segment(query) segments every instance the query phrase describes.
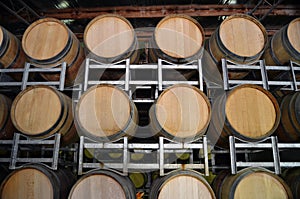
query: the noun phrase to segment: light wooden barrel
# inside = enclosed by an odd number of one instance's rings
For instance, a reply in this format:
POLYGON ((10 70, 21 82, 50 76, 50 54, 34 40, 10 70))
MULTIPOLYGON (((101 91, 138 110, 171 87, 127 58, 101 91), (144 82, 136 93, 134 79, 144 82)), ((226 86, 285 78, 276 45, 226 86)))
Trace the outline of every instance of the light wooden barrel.
POLYGON ((290 168, 285 170, 282 174, 282 176, 285 181, 290 188, 292 192, 294 199, 300 198, 300 168, 298 167, 293 167, 295 168, 290 168))
POLYGON ((204 42, 204 32, 202 26, 194 19, 186 15, 169 15, 161 20, 156 26, 151 44, 150 54, 150 58, 152 62, 156 62, 158 57, 159 58, 175 63, 185 63, 194 60, 200 59, 203 48, 204 42))
POLYGON ((235 175, 228 175, 224 180, 221 185, 220 189, 218 189, 222 192, 217 194, 221 196, 220 199, 263 199, 261 198, 268 199, 272 199, 276 198, 285 199, 293 199, 292 194, 289 188, 283 180, 279 177, 269 171, 265 169, 259 168, 247 168, 242 170, 235 175))
POLYGON ((259 86, 246 84, 238 86, 226 94, 218 97, 213 104, 212 119, 210 131, 207 134, 208 138, 219 146, 227 148, 228 146, 228 137, 232 135, 249 142, 253 142, 261 140, 269 136, 274 133, 278 126, 280 121, 280 108, 275 98, 271 93, 259 86))
POLYGON ((288 64, 290 60, 297 61, 295 62, 300 62, 300 18, 296 18, 288 24, 275 33, 271 39, 267 48, 263 56, 264 60, 265 58, 266 65, 283 65, 288 64))
POLYGON ((60 199, 67 198, 68 193, 71 187, 74 182, 74 178, 71 172, 64 170, 59 169, 56 171, 51 170, 41 165, 31 165, 14 171, 2 182, 0 190, 0 199, 27 199, 31 198, 48 199, 60 199))
POLYGON ((5 139, 9 139, 13 138, 14 133, 15 129, 13 125, 10 117, 11 103, 11 99, 6 96, 2 94, 0 94, 0 140, 5 139))
MULTIPOLYGON (((79 41, 73 33, 69 29, 64 23, 57 19, 51 18, 45 18, 36 21, 29 26, 26 30, 23 36, 22 42, 22 46, 26 54, 32 63, 35 63, 38 67, 45 68, 50 68, 54 67, 63 62, 67 63, 66 79, 65 83, 69 85, 73 84, 77 75, 79 69, 84 58, 84 52, 81 46, 79 41)), ((41 73, 42 77, 46 79, 51 81, 59 79, 59 73, 48 73, 50 74, 41 73)))
POLYGON ((147 174, 146 173, 136 172, 132 172, 134 173, 129 173, 129 175, 128 175, 130 179, 134 185, 136 189, 140 189, 144 187, 146 184, 148 180, 147 174))
MULTIPOLYGON (((11 33, 4 28, 0 26, 0 67, 3 68, 9 68, 7 69, 13 68, 11 69, 18 68, 24 68, 24 66, 26 61, 26 57, 22 48, 21 47, 20 41, 11 33)), ((10 75, 17 80, 21 80, 22 79, 22 75, 9 73, 9 75, 10 75)))
POLYGON ((138 44, 135 32, 130 22, 122 16, 114 14, 107 14, 105 15, 101 15, 93 19, 86 27, 84 33, 84 43, 87 50, 87 56, 95 59, 103 63, 112 63, 117 62, 123 59, 130 57, 131 62, 135 62, 138 58, 138 54, 136 50, 138 46, 138 44))
POLYGON ((35 138, 43 138, 51 135, 57 133, 62 133, 62 143, 67 144, 75 141, 78 139, 73 119, 72 106, 72 102, 70 98, 64 94, 58 91, 51 87, 39 85, 40 86, 33 86, 26 89, 19 93, 13 102, 11 110, 11 118, 14 125, 20 132, 28 136, 35 138))
POLYGON ((277 132, 278 139, 283 142, 296 142, 300 140, 300 94, 299 92, 295 92, 285 96, 282 101, 280 106, 281 112, 281 116, 280 127, 277 132))
POLYGON ((94 198, 105 199, 113 198, 122 199, 135 199, 135 188, 131 181, 126 177, 120 175, 108 170, 99 170, 85 175, 78 180, 71 190, 68 199, 84 199, 82 198, 90 199, 94 198))
MULTIPOLYGON (((257 20, 251 16, 238 14, 239 15, 233 15, 227 18, 223 21, 219 27, 212 35, 209 40, 209 43, 206 49, 212 58, 219 66, 221 65, 221 59, 224 58, 235 63, 242 64, 250 64, 258 60, 261 56, 264 51, 268 39, 267 37, 267 33, 263 25, 257 20)), ((244 77, 249 73, 245 72, 230 72, 229 75, 232 79, 239 79, 244 77)), ((220 71, 222 70, 220 67, 220 71)))
POLYGON ((79 133, 95 140, 102 141, 112 141, 120 138, 126 135, 130 137, 134 134, 137 127, 138 121, 138 117, 137 110, 135 104, 131 101, 126 93, 119 88, 112 85, 103 84, 101 85, 96 85, 88 89, 81 97, 76 107, 75 116, 75 120, 77 127, 79 133))
POLYGON ((190 170, 182 170, 180 171, 176 171, 171 173, 164 177, 153 182, 150 191, 149 195, 149 199, 181 199, 185 198, 192 199, 214 199, 216 198, 214 193, 210 186, 204 178, 198 173, 194 171, 190 170))
POLYGON ((153 126, 154 133, 159 133, 167 138, 185 142, 191 141, 197 139, 205 133, 211 117, 211 113, 210 104, 205 94, 196 87, 185 84, 178 84, 170 87, 161 93, 159 97, 149 112, 152 128, 153 126))

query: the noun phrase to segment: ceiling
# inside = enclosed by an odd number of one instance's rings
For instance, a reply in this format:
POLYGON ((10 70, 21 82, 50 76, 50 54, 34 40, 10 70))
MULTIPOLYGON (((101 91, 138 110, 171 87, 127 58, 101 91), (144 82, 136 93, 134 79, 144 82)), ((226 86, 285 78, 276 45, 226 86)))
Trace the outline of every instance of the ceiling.
POLYGON ((54 17, 63 20, 80 39, 85 27, 91 19, 101 14, 112 13, 119 14, 129 19, 135 28, 146 27, 154 27, 161 18, 167 15, 179 13, 189 15, 195 18, 205 29, 206 34, 208 37, 226 16, 237 13, 244 13, 251 14, 262 22, 266 27, 270 35, 293 19, 300 16, 300 0, 179 0, 127 0, 117 1, 95 0, 5 0, 1 0, 0 5, 0 25, 1 25, 16 35, 20 38, 30 23, 40 18, 47 17, 54 17))

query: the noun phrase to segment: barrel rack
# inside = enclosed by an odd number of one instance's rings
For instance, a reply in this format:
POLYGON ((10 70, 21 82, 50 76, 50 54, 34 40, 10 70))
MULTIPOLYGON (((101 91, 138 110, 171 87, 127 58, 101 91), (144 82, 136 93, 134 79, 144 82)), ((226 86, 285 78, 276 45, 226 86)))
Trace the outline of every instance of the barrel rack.
MULTIPOLYGON (((70 148, 66 147, 62 148, 60 146, 60 142, 61 134, 55 134, 45 138, 41 139, 33 139, 17 132, 15 132, 12 140, 0 140, 1 149, 7 152, 10 152, 10 157, 0 158, 0 162, 9 163, 9 169, 13 169, 12 170, 20 168, 28 164, 35 163, 43 164, 45 166, 51 169, 55 170, 58 168, 59 158, 59 151, 70 151, 74 153, 74 157, 73 161, 76 165, 77 161, 77 144, 70 148), (31 157, 31 153, 35 152, 37 151, 41 151, 40 157, 36 158, 31 157), (25 157, 20 157, 20 153, 24 156, 25 153, 25 157), (50 155, 44 156, 50 151, 50 155)), ((30 63, 25 63, 24 68, 12 69, 0 69, 0 76, 10 74, 22 74, 22 79, 19 81, 0 81, 0 88, 5 87, 8 91, 10 87, 18 88, 23 91, 27 86, 40 85, 45 85, 52 86, 61 91, 64 91, 70 89, 77 91, 81 88, 80 86, 77 88, 65 88, 66 63, 64 62, 52 68, 37 68, 34 64, 30 63), (60 73, 60 79, 57 81, 40 81, 30 80, 30 76, 37 73, 60 73)))
MULTIPOLYGON (((300 143, 278 143, 277 136, 272 136, 265 139, 259 142, 247 142, 233 136, 229 136, 229 151, 227 150, 213 149, 212 154, 212 167, 213 171, 216 169, 221 168, 216 165, 214 160, 215 154, 222 153, 229 153, 230 157, 230 165, 232 174, 237 174, 237 167, 249 167, 256 166, 261 167, 274 168, 274 172, 277 174, 281 174, 281 167, 293 167, 300 166, 300 162, 280 162, 280 150, 289 149, 300 149, 300 143), (272 149, 273 162, 251 162, 248 157, 249 153, 254 153, 257 151, 265 150, 268 149, 272 149), (245 161, 237 161, 237 153, 245 153, 245 161)), ((300 73, 300 64, 290 61, 290 66, 266 66, 263 59, 256 62, 251 65, 244 65, 236 64, 225 59, 222 59, 222 64, 224 87, 225 90, 229 90, 240 84, 255 84, 262 85, 264 89, 269 90, 271 86, 276 86, 283 90, 299 91, 300 82, 298 82, 295 75, 300 73), (229 79, 228 71, 233 69, 236 70, 255 70, 260 72, 261 76, 261 80, 254 79, 240 80, 233 80, 229 79), (289 76, 289 80, 268 80, 268 72, 272 71, 285 71, 287 76, 289 76)))
MULTIPOLYGON (((207 144, 207 138, 204 136, 197 140, 191 143, 178 143, 167 139, 163 137, 159 137, 158 143, 129 143, 128 138, 125 137, 118 141, 107 143, 102 143, 94 141, 87 137, 81 136, 80 138, 79 151, 79 158, 78 175, 81 175, 85 173, 84 169, 109 168, 119 170, 121 175, 127 175, 128 171, 153 170, 159 170, 161 176, 166 175, 165 170, 184 169, 199 169, 203 171, 204 175, 209 176, 207 144), (103 162, 99 163, 92 163, 84 162, 84 149, 101 149, 105 150, 110 149, 123 149, 123 158, 120 162, 116 163, 103 162), (189 164, 166 163, 164 156, 167 153, 180 153, 189 152, 193 153, 194 149, 202 150, 203 161, 199 163, 194 163, 192 157, 189 164), (130 150, 138 149, 138 153, 145 154, 154 152, 156 156, 151 163, 134 163, 130 162, 130 150)), ((134 65, 130 64, 130 59, 123 60, 114 64, 103 64, 87 57, 85 64, 83 86, 83 92, 87 90, 90 86, 100 84, 113 84, 123 89, 135 103, 153 103, 160 93, 166 88, 174 84, 183 83, 196 86, 203 91, 202 59, 196 60, 184 65, 176 65, 166 61, 159 59, 156 64, 134 65), (165 81, 163 78, 163 72, 168 70, 196 70, 199 77, 198 81, 190 81, 186 80, 174 81, 165 81), (91 80, 88 74, 93 74, 92 70, 104 70, 109 68, 111 70, 125 70, 124 77, 120 80, 91 80), (134 99, 132 88, 152 89, 150 98, 134 99), (134 80, 136 70, 150 70, 151 78, 148 78, 140 80, 134 80)))

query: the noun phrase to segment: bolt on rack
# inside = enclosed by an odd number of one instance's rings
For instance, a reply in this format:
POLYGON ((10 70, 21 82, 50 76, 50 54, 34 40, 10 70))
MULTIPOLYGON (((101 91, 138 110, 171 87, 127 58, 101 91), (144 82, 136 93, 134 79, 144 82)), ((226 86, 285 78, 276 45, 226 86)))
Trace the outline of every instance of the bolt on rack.
MULTIPOLYGON (((246 65, 236 64, 232 62, 222 58, 222 65, 224 89, 229 90, 240 84, 255 84, 262 85, 264 89, 269 90, 271 86, 280 86, 280 89, 287 90, 295 91, 299 91, 300 81, 297 80, 296 75, 300 70, 300 64, 295 62, 291 61, 289 66, 266 66, 264 60, 260 60, 252 64, 254 65, 246 65), (254 79, 240 80, 233 80, 229 79, 228 70, 232 69, 239 70, 255 70, 260 71, 261 75, 261 80, 254 79), (290 80, 268 80, 268 72, 272 71, 277 71, 288 72, 290 76, 290 80)), ((236 175, 238 166, 239 167, 257 166, 264 167, 274 167, 274 171, 277 175, 281 173, 281 167, 289 167, 300 166, 300 162, 280 162, 280 149, 300 149, 300 143, 278 143, 277 136, 272 136, 265 139, 259 142, 247 142, 233 136, 229 136, 229 149, 230 159, 231 173, 236 175), (268 148, 272 149, 273 158, 273 162, 252 162, 248 161, 244 162, 241 161, 237 162, 237 153, 239 153, 238 149, 244 149, 248 151, 245 156, 251 153, 251 149, 259 149, 263 150, 268 148), (269 140, 271 140, 271 143, 264 143, 269 140), (236 143, 236 140, 240 141, 240 143, 236 143)), ((225 153, 229 153, 226 150, 225 153)))

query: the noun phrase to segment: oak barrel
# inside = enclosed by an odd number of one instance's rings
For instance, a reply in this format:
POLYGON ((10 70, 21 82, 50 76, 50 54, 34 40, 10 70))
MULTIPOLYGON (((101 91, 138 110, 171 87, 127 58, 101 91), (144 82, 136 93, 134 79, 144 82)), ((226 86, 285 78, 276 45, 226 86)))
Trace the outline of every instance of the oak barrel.
POLYGON ((83 176, 78 180, 71 190, 68 199, 90 199, 94 198, 103 199, 115 198, 120 199, 135 199, 135 188, 132 182, 127 178, 129 177, 122 176, 112 171, 106 170, 97 170, 83 176))
POLYGON ((215 195, 212 189, 205 179, 198 172, 190 170, 182 170, 180 171, 175 171, 153 182, 150 191, 149 195, 149 199, 181 199, 185 198, 192 199, 216 199, 215 195))
POLYGON ((261 140, 273 134, 279 125, 281 115, 279 106, 275 98, 271 93, 259 86, 244 84, 236 87, 225 94, 220 96, 213 102, 212 115, 212 120, 211 125, 207 134, 208 138, 219 146, 227 148, 228 146, 228 137, 232 135, 249 142, 253 142, 261 140))
POLYGON ((203 50, 204 40, 204 32, 202 26, 194 19, 186 15, 181 15, 170 15, 162 19, 157 25, 154 32, 152 39, 150 53, 150 58, 152 62, 156 62, 158 58, 164 59, 173 63, 184 63, 195 60, 200 59, 203 50))
POLYGON ((265 58, 266 65, 283 65, 288 64, 290 60, 297 61, 295 62, 300 62, 300 18, 297 18, 293 20, 288 24, 282 28, 273 35, 263 56, 264 60, 265 58))
POLYGON ((13 138, 14 133, 15 129, 12 123, 10 116, 11 105, 12 103, 11 99, 6 96, 2 94, 0 94, 0 140, 5 139, 9 139, 13 138))
POLYGON ((293 197, 290 189, 284 181, 279 177, 272 173, 266 169, 260 168, 247 168, 242 170, 235 175, 229 175, 225 178, 221 184, 220 191, 222 193, 216 193, 220 196, 220 199, 278 199, 292 199, 293 197))
POLYGON ((218 28, 212 35, 209 40, 209 45, 208 49, 212 56, 216 62, 220 62, 221 58, 225 58, 236 63, 243 64, 248 64, 257 60, 261 57, 267 43, 267 33, 263 25, 259 21, 252 17, 248 15, 240 14, 236 14, 238 15, 233 15, 225 19, 218 28))
MULTIPOLYGON (((21 47, 20 41, 11 33, 4 28, 0 26, 0 67, 3 68, 11 69, 18 68, 24 68, 26 60, 26 57, 22 48, 21 47)), ((9 73, 9 75, 10 75, 17 80, 21 80, 22 79, 22 75, 15 73, 9 73)))
POLYGON ((153 126, 154 133, 159 133, 168 138, 180 141, 186 142, 194 140, 201 136, 205 133, 211 118, 211 113, 210 104, 208 99, 205 94, 196 87, 185 84, 177 84, 168 88, 162 92, 149 112, 152 128, 153 126))
POLYGON ((33 198, 38 199, 62 199, 67 198, 69 190, 74 182, 74 178, 71 172, 66 170, 59 169, 55 171, 49 169, 44 166, 36 164, 37 165, 30 165, 14 171, 8 175, 6 179, 2 182, 0 190, 0 199, 29 199, 33 198))
POLYGON ((77 135, 73 119, 72 105, 72 101, 69 97, 62 93, 51 87, 42 85, 35 86, 29 87, 18 94, 16 98, 14 99, 11 110, 11 118, 14 125, 20 132, 28 136, 35 138, 44 138, 53 134, 58 133, 62 133, 62 143, 67 144, 73 142, 77 140, 77 135))
POLYGON ((299 92, 295 92, 285 96, 282 101, 280 106, 281 112, 281 116, 280 127, 277 132, 278 139, 283 142, 298 142, 300 139, 300 94, 299 92))
POLYGON ((285 181, 290 188, 292 192, 294 199, 300 198, 300 169, 299 167, 295 167, 293 168, 289 168, 283 171, 282 176, 285 181))
MULTIPOLYGON (((42 68, 50 68, 55 67, 63 62, 67 63, 66 79, 65 83, 69 85, 73 84, 77 75, 79 69, 84 58, 84 52, 81 46, 79 41, 76 37, 71 31, 64 23, 57 19, 51 18, 43 18, 32 23, 26 30, 23 36, 22 41, 22 46, 26 54, 31 62, 42 68)), ((42 77, 43 77, 47 80, 58 80, 60 76, 60 73, 41 73, 42 77)))
POLYGON ((136 50, 138 46, 138 44, 135 32, 130 22, 122 16, 114 14, 107 14, 105 15, 101 15, 93 19, 86 27, 84 33, 84 43, 87 50, 87 56, 95 59, 103 63, 114 63, 126 58, 130 57, 132 62, 136 61, 138 54, 136 50))
POLYGON ((93 86, 86 91, 81 97, 76 107, 75 116, 75 120, 77 127, 79 133, 95 140, 104 141, 112 141, 120 138, 126 135, 133 136, 137 127, 138 121, 138 115, 136 107, 134 103, 130 100, 128 95, 124 91, 119 88, 112 85, 104 84, 93 86))

